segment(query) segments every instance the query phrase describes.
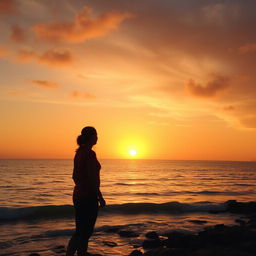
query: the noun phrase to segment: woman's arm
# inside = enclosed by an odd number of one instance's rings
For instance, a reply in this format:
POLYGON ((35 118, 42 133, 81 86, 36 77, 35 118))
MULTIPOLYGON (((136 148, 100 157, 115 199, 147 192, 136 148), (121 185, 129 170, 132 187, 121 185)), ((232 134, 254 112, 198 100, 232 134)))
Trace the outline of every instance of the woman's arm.
POLYGON ((101 207, 105 207, 106 205, 106 203, 104 199, 100 190, 100 187, 98 190, 98 194, 99 206, 101 207))

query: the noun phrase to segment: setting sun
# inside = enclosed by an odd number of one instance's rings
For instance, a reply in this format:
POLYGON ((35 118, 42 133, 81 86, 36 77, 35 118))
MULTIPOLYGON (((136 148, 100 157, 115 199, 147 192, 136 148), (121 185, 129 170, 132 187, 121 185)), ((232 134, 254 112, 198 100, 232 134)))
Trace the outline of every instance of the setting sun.
POLYGON ((137 155, 137 150, 135 149, 130 149, 128 153, 129 153, 129 155, 133 157, 137 155))

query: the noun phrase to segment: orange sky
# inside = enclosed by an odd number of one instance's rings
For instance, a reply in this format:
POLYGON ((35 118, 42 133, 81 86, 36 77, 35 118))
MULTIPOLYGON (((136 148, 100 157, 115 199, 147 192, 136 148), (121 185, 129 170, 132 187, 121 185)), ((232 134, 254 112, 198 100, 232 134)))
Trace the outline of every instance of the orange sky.
POLYGON ((256 136, 256 84, 255 61, 256 53, 255 14, 256 2, 252 0, 245 1, 233 0, 222 1, 208 0, 199 1, 181 0, 177 1, 155 0, 128 1, 112 0, 91 0, 87 1, 73 0, 0 0, 0 66, 1 130, 0 158, 72 158, 76 147, 75 141, 82 128, 87 125, 95 126, 99 134, 99 140, 95 149, 100 158, 127 158, 129 149, 137 149, 137 158, 170 159, 237 160, 256 160, 255 146, 256 136))

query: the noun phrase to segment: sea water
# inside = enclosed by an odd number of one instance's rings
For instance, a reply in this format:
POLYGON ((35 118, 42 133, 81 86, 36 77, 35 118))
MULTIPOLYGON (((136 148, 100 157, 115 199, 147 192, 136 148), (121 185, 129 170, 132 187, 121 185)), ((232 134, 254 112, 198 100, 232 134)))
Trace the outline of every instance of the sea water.
MULTIPOLYGON (((137 160, 132 160, 101 160, 101 190, 107 202, 107 208, 100 210, 94 234, 90 240, 89 251, 106 255, 127 255, 133 250, 134 246, 142 241, 145 233, 153 230, 157 231, 160 235, 172 230, 179 230, 186 232, 202 230, 205 226, 223 223, 232 224, 237 216, 229 213, 217 214, 211 214, 208 210, 225 210, 227 200, 248 201, 255 201, 256 191, 256 162, 206 161, 137 160), (113 227, 123 230, 133 230, 139 234, 139 238, 122 238, 118 234, 106 232, 113 227), (203 226, 193 221, 199 219, 207 222, 203 226), (116 246, 110 247, 108 242, 115 242, 116 246)), ((43 255, 54 255, 62 245, 66 245, 74 230, 72 199, 73 182, 72 177, 73 160, 0 160, 0 255, 27 255, 32 252, 37 252, 43 255)))

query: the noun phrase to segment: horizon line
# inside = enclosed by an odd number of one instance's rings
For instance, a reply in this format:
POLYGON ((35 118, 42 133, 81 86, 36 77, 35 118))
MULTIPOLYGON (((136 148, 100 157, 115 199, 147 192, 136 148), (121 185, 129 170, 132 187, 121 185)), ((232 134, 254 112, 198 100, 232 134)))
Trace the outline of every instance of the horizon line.
MULTIPOLYGON (((164 161, 195 161, 220 162, 256 162, 256 160, 231 160, 209 159, 170 159, 144 158, 98 158, 101 160, 145 160, 164 161)), ((73 158, 0 158, 0 160, 73 160, 73 158)))

